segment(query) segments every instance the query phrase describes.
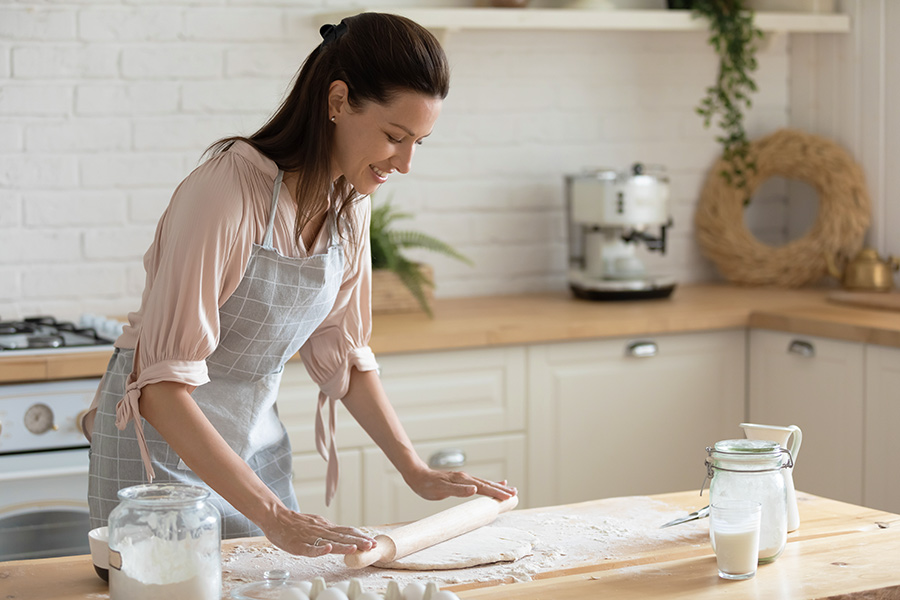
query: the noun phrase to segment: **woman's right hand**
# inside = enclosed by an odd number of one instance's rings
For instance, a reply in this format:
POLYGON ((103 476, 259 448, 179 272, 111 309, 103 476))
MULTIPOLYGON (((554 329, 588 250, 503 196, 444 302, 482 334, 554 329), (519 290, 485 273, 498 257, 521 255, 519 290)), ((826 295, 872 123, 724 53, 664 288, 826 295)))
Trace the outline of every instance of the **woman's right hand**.
POLYGON ((318 515, 300 513, 281 507, 274 519, 262 527, 266 536, 273 545, 291 554, 313 557, 322 556, 326 554, 351 554, 357 551, 365 551, 375 547, 376 541, 356 528, 339 526, 318 515))

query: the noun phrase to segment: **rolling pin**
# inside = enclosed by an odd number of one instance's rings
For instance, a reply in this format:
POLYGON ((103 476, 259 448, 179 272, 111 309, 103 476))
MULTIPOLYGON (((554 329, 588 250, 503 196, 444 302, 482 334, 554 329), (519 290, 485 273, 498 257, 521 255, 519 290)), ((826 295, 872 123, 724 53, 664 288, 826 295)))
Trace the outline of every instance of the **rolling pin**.
POLYGON ((499 514, 513 509, 518 504, 518 496, 514 496, 502 502, 488 497, 481 497, 456 506, 417 521, 401 526, 386 533, 375 537, 377 545, 370 550, 346 555, 344 561, 347 566, 353 568, 361 568, 377 563, 388 563, 423 549, 453 538, 493 522, 499 514))

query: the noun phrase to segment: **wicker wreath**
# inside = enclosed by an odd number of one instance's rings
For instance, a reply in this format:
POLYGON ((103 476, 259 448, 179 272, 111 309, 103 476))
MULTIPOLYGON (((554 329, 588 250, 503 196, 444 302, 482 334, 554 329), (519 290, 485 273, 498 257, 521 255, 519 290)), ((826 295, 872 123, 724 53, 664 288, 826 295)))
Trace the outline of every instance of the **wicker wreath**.
POLYGON ((695 216, 696 235, 704 254, 714 262, 723 276, 731 282, 742 284, 796 287, 815 282, 828 272, 826 256, 845 257, 854 255, 860 248, 870 221, 870 201, 862 169, 843 149, 831 140, 795 130, 783 129, 751 143, 751 151, 756 158, 757 172, 748 178, 748 192, 737 190, 727 183, 719 173, 729 166, 720 158, 706 180, 695 216), (774 247, 761 243, 746 228, 743 217, 744 200, 747 193, 752 195, 760 184, 772 176, 781 176, 806 182, 815 188, 819 196, 819 209, 815 223, 805 236, 779 247, 774 247))

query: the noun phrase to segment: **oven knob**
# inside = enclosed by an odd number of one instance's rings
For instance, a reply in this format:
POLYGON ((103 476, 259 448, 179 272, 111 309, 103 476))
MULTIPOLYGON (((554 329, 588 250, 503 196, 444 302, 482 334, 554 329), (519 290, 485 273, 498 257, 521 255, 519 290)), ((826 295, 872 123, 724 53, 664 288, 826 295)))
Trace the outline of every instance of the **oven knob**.
POLYGON ((28 409, 24 416, 24 423, 27 430, 32 433, 37 434, 42 434, 52 430, 58 430, 58 426, 54 423, 54 416, 51 408, 45 404, 35 404, 28 409))

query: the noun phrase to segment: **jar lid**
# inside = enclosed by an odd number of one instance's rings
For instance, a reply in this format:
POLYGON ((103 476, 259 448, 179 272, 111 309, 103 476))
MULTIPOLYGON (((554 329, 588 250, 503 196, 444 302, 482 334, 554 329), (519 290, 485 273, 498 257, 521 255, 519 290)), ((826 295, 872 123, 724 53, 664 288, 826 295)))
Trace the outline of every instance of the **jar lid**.
POLYGON ((781 447, 777 442, 764 440, 736 439, 717 441, 712 450, 718 452, 733 454, 744 454, 753 455, 777 453, 781 454, 781 447))
POLYGON ((276 600, 287 597, 291 590, 304 591, 299 585, 300 582, 290 580, 290 573, 285 570, 277 569, 264 572, 263 580, 243 585, 231 591, 230 596, 233 600, 276 600))
POLYGON ((576 174, 568 175, 567 178, 571 180, 576 180, 580 179, 585 180, 602 180, 615 181, 619 175, 618 171, 612 168, 600 167, 601 168, 589 169, 585 169, 581 172, 576 174))
POLYGON ((209 490, 199 486, 168 482, 166 483, 158 483, 142 484, 121 489, 117 493, 119 500, 133 502, 140 505, 164 507, 175 507, 193 504, 206 500, 209 495, 209 490))

